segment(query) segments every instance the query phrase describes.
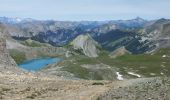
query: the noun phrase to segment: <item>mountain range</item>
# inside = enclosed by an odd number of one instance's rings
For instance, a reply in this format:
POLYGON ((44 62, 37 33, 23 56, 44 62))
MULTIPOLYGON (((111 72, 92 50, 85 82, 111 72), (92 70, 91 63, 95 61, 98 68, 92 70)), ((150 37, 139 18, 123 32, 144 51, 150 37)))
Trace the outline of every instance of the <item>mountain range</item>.
MULTIPOLYGON (((149 52, 158 48, 162 47, 162 44, 160 47, 159 43, 161 44, 165 42, 170 42, 164 36, 169 30, 168 31, 169 20, 165 19, 162 19, 149 21, 138 17, 134 19, 130 20, 123 20, 101 21, 82 21, 76 22, 72 21, 58 21, 48 20, 44 21, 31 19, 30 18, 26 19, 18 20, 20 18, 14 18, 0 17, 0 22, 4 24, 8 27, 8 30, 12 37, 18 40, 25 40, 30 38, 30 39, 41 42, 46 43, 48 43, 54 46, 62 46, 66 45, 73 40, 78 36, 82 34, 86 34, 87 33, 105 49, 109 51, 112 51, 124 45, 126 49, 135 54, 149 52), (156 37, 161 37, 161 41, 160 39, 156 39, 156 37), (163 27, 164 33, 161 32, 163 27), (162 41, 161 43, 159 42, 162 41)), ((168 43, 166 43, 165 46, 168 46, 168 43)))
POLYGON ((25 19, 17 18, 0 17, 0 95, 0 99, 21 99, 28 100, 33 99, 48 100, 46 99, 75 100, 99 100, 141 100, 162 99, 169 100, 170 82, 169 78, 170 74, 169 70, 170 62, 170 19, 146 20, 138 17, 134 19, 128 20, 95 21, 69 21, 39 20, 28 18, 25 19), (18 64, 22 63, 27 60, 38 58, 43 58, 45 57, 58 57, 62 59, 59 63, 50 64, 41 69, 36 72, 29 72, 18 67, 18 64))

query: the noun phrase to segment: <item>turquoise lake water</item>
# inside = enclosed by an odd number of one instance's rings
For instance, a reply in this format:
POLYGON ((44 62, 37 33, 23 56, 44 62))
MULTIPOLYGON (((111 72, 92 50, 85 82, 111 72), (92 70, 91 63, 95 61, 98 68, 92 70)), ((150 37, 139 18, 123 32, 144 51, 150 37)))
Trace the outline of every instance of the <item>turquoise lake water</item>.
POLYGON ((20 67, 29 71, 37 71, 46 66, 49 64, 57 63, 62 60, 59 58, 40 58, 38 59, 34 59, 25 61, 22 63, 18 65, 20 67))

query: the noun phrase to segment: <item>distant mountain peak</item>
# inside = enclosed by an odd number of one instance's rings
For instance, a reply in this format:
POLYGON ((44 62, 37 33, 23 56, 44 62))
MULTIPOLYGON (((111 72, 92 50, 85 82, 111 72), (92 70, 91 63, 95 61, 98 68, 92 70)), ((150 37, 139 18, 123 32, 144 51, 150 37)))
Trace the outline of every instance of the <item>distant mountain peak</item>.
POLYGON ((159 19, 154 23, 163 23, 167 21, 167 19, 163 18, 159 19))
POLYGON ((0 17, 0 22, 7 24, 13 24, 23 22, 29 22, 34 20, 30 18, 26 18, 12 17, 0 17))
POLYGON ((140 17, 136 17, 136 18, 132 20, 141 21, 146 21, 146 20, 140 17))
POLYGON ((144 19, 138 16, 134 19, 144 19))

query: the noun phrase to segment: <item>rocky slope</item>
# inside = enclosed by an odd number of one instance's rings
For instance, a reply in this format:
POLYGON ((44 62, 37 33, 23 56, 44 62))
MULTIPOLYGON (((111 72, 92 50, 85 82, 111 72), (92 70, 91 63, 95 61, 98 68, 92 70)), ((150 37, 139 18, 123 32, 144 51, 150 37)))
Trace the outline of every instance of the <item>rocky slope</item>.
POLYGON ((23 73, 17 74, 10 71, 6 72, 8 73, 4 73, 0 72, 0 99, 3 100, 35 100, 45 100, 49 99, 56 100, 136 100, 134 99, 141 100, 150 100, 154 99, 159 100, 168 100, 170 99, 169 95, 170 89, 170 82, 169 78, 145 78, 121 81, 98 81, 76 80, 67 80, 62 78, 51 76, 36 75, 31 73, 23 73))
POLYGON ((61 47, 54 47, 48 44, 42 43, 36 41, 30 40, 22 41, 20 42, 12 39, 8 39, 7 42, 7 48, 10 52, 10 55, 14 58, 17 63, 21 63, 22 61, 36 58, 43 57, 65 57, 66 49, 61 47))
POLYGON ((3 56, 0 58, 8 59, 6 58, 10 58, 10 56, 18 63, 19 63, 27 59, 31 59, 39 57, 55 57, 57 56, 64 57, 65 55, 66 50, 62 47, 56 47, 49 45, 51 44, 44 43, 40 43, 40 42, 29 39, 28 39, 24 41, 19 41, 12 38, 9 32, 9 29, 7 25, 1 24, 0 25, 0 30, 1 46, 1 52, 2 52, 1 56, 3 56))
POLYGON ((6 48, 6 40, 4 38, 0 37, 0 64, 12 66, 15 66, 16 65, 15 61, 11 58, 7 49, 6 48))
POLYGON ((11 71, 9 71, 5 73, 0 72, 0 99, 3 100, 28 100, 74 100, 96 100, 97 96, 105 92, 108 88, 109 82, 103 81, 96 81, 76 80, 67 80, 62 78, 49 76, 45 76, 40 74, 24 73, 14 73, 11 71), (98 84, 99 82, 99 85, 95 85, 98 84))
POLYGON ((99 96, 97 100, 169 100, 170 98, 169 94, 170 92, 170 86, 169 88, 170 83, 169 78, 152 78, 148 79, 144 79, 130 80, 118 83, 120 84, 116 86, 113 84, 109 91, 100 96, 99 96), (124 83, 125 82, 127 83, 124 83))
POLYGON ((125 47, 121 47, 117 49, 112 52, 111 52, 109 56, 112 58, 114 58, 125 55, 126 54, 131 54, 128 50, 127 51, 125 47))
POLYGON ((0 24, 0 64, 12 66, 15 66, 16 64, 14 60, 10 57, 9 52, 6 47, 7 47, 6 44, 6 38, 8 38, 8 34, 7 30, 6 30, 4 25, 0 24))
POLYGON ((88 35, 80 35, 73 40, 70 44, 73 48, 73 49, 78 51, 79 50, 81 52, 85 55, 89 57, 97 57, 100 52, 99 48, 100 48, 99 44, 91 38, 91 36, 87 34, 88 35))
POLYGON ((169 46, 170 40, 170 20, 166 19, 160 19, 156 21, 152 24, 146 27, 142 30, 141 31, 141 37, 142 35, 141 41, 143 41, 150 45, 150 46, 154 45, 156 49, 169 47, 170 45, 169 46))
MULTIPOLYGON (((95 85, 95 84, 99 82, 95 81, 91 81, 79 80, 80 81, 72 80, 68 80, 54 76, 49 76, 44 73, 31 73, 26 71, 22 71, 22 70, 16 67, 13 67, 15 62, 12 59, 7 51, 5 39, 0 38, 0 88, 0 99, 3 100, 11 100, 9 99, 18 100, 28 100, 33 99, 38 100, 36 99, 41 99, 47 100, 45 99, 65 100, 77 100, 96 99, 98 95, 104 92, 108 88, 103 84, 109 84, 108 82, 102 81, 103 82, 98 84, 101 84, 101 86, 95 85)), ((20 46, 19 43, 14 43, 13 47, 10 46, 9 48, 22 47, 20 43, 20 46)))

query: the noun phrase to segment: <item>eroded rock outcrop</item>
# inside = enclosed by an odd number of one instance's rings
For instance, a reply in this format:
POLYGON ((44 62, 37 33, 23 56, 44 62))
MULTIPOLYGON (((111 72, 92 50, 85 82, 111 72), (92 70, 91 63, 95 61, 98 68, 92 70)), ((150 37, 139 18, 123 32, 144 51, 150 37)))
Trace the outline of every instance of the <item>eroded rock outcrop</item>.
POLYGON ((0 64, 12 66, 15 66, 16 64, 14 60, 13 60, 9 54, 8 50, 6 48, 6 40, 4 38, 0 37, 0 64))
POLYGON ((71 44, 75 50, 79 50, 82 51, 83 54, 89 57, 98 57, 98 53, 101 51, 98 49, 100 47, 98 43, 91 38, 90 35, 86 34, 88 35, 80 35, 75 39, 71 42, 71 44))
POLYGON ((122 47, 121 47, 112 52, 109 56, 112 58, 115 58, 126 54, 130 54, 132 53, 127 50, 126 49, 124 46, 122 47))

